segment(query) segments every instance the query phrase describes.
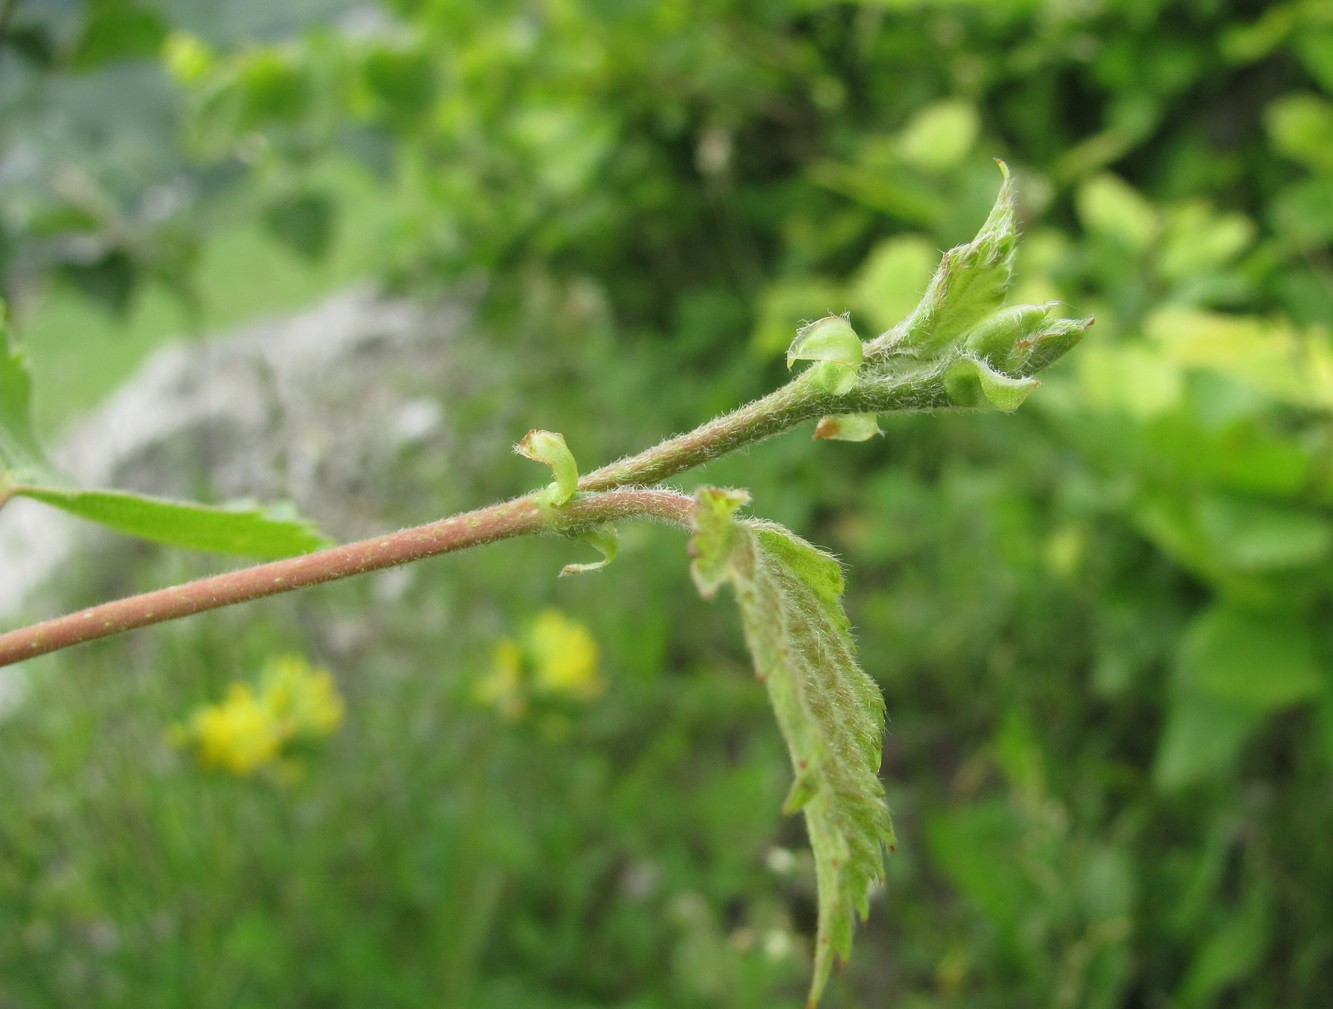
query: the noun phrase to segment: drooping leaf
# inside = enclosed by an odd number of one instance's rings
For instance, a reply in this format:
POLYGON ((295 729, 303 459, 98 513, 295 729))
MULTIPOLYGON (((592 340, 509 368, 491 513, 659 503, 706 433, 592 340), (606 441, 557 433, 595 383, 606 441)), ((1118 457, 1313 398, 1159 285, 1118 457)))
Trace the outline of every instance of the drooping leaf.
POLYGON ((559 574, 565 576, 589 573, 602 570, 616 559, 619 547, 617 531, 614 525, 608 524, 594 528, 576 537, 581 541, 595 548, 602 556, 602 560, 594 562, 570 563, 563 566, 559 574))
POLYGON ((733 493, 705 488, 697 496, 692 573, 705 596, 728 580, 735 590, 757 675, 764 682, 794 766, 795 779, 782 809, 786 812, 804 811, 815 859, 819 909, 814 970, 808 1005, 813 1007, 822 994, 835 959, 845 960, 850 954, 854 915, 866 918, 870 888, 883 874, 883 849, 894 845, 893 827, 878 772, 884 723, 884 703, 876 683, 859 667, 847 617, 840 600, 844 585, 839 561, 778 525, 760 521, 735 519, 732 514, 742 501, 733 493))
POLYGON ((298 515, 290 504, 258 505, 247 501, 213 506, 163 499, 114 490, 80 489, 47 458, 36 437, 31 421, 31 381, 23 351, 12 345, 0 313, 0 504, 9 497, 22 496, 37 500, 121 532, 157 542, 188 549, 270 558, 299 554, 329 543, 312 523, 298 515))

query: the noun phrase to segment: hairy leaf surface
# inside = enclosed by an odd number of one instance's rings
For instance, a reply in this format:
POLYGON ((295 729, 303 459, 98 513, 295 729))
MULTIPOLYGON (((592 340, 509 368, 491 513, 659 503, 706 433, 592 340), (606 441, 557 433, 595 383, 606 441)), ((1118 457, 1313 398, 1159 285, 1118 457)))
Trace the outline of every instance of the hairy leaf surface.
POLYGON ((857 664, 849 622, 840 600, 844 585, 840 564, 831 556, 777 524, 731 517, 745 498, 737 493, 706 488, 698 492, 692 548, 696 585, 708 597, 724 582, 731 582, 740 606, 747 641, 760 680, 764 682, 794 766, 795 779, 784 805, 784 812, 804 811, 815 858, 819 909, 814 972, 808 1005, 813 1006, 822 994, 835 958, 846 959, 850 954, 854 913, 866 917, 870 887, 883 875, 883 848, 894 844, 892 822, 878 775, 885 708, 878 686, 857 664))
POLYGON ((951 249, 945 253, 916 309, 895 331, 896 340, 930 357, 945 350, 1001 306, 1012 280, 1014 259, 1018 243, 1013 182, 1007 168, 1001 163, 1004 180, 990 215, 972 242, 951 249))
POLYGON ((24 354, 10 343, 0 306, 0 504, 10 497, 26 496, 124 533, 182 548, 268 558, 295 555, 328 544, 317 528, 287 504, 259 505, 243 501, 216 507, 118 491, 80 489, 47 458, 37 439, 31 423, 31 380, 24 354))

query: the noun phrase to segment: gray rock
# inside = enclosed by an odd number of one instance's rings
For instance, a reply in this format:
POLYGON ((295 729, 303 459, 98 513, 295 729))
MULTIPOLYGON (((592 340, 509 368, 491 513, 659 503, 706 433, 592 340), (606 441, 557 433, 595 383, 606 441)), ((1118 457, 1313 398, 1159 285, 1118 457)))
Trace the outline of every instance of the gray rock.
MULTIPOLYGON (((383 527, 386 515, 425 487, 404 487, 401 460, 406 452, 418 463, 409 472, 441 474, 450 466, 454 449, 448 434, 451 397, 466 392, 466 368, 459 368, 458 336, 473 315, 467 304, 425 305, 356 288, 290 317, 256 323, 219 338, 170 346, 154 354, 118 392, 70 431, 52 455, 82 485, 120 488, 163 496, 212 501, 233 499, 290 500, 338 540, 359 537, 383 527)), ((72 558, 130 549, 128 541, 37 503, 15 499, 0 514, 0 619, 15 614, 38 588, 52 583, 72 558)))

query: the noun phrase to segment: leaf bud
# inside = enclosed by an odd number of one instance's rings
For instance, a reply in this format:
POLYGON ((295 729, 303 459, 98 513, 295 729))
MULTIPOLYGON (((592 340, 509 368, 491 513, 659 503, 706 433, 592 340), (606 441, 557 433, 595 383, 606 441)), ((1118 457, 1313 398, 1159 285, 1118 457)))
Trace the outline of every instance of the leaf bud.
POLYGON ((837 395, 843 395, 855 387, 858 371, 864 360, 863 344, 845 316, 828 316, 801 328, 787 351, 787 365, 789 370, 798 359, 817 362, 812 370, 815 382, 825 391, 837 395))
POLYGON ((818 421, 813 437, 816 441, 824 439, 862 442, 882 433, 878 425, 877 415, 872 413, 824 416, 818 421))
POLYGON ((737 535, 732 515, 748 501, 750 496, 745 491, 702 486, 695 493, 696 504, 691 516, 694 533, 689 543, 689 552, 692 559, 690 572, 702 598, 712 598, 720 586, 731 577, 730 562, 737 535))
POLYGON ((1081 319, 1062 319, 1045 325, 1038 331, 1017 341, 1004 365, 1004 370, 1012 372, 1019 371, 1030 374, 1044 369, 1063 356, 1081 341, 1095 320, 1091 317, 1081 319))
POLYGON ((1018 343, 1034 334, 1043 326, 1058 303, 1050 302, 1040 305, 1022 305, 996 310, 967 332, 964 338, 965 351, 999 366, 1003 366, 1018 343))
POLYGON ((558 506, 567 502, 576 491, 579 477, 576 462, 561 433, 535 429, 528 432, 515 447, 515 452, 524 457, 544 464, 551 469, 555 480, 542 492, 543 503, 552 506, 558 506))
POLYGON ((956 405, 964 407, 988 407, 1004 412, 1016 410, 1040 383, 1034 378, 1017 378, 995 371, 987 363, 963 356, 949 366, 942 377, 945 391, 956 405))

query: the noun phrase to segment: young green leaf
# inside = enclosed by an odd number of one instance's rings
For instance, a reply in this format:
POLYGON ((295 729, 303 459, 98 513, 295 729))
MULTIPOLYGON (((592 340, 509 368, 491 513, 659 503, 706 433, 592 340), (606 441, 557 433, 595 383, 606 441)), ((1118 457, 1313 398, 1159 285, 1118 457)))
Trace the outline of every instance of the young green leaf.
POLYGON ((1014 378, 994 370, 987 363, 968 357, 961 357, 950 365, 943 375, 944 388, 954 404, 964 407, 990 407, 1005 412, 1011 412, 1017 409, 1040 383, 1034 378, 1014 378))
POLYGON ((787 366, 790 370, 797 360, 816 361, 813 371, 816 383, 825 391, 838 395, 844 395, 855 387, 858 371, 864 359, 862 343, 845 316, 829 316, 802 327, 787 351, 787 366))
POLYGON ((870 887, 883 875, 883 849, 894 845, 893 827, 878 772, 884 723, 884 703, 877 685, 857 664, 849 623, 840 600, 844 585, 838 560, 785 529, 769 522, 735 519, 732 514, 743 498, 706 487, 698 493, 691 547, 694 579, 706 597, 727 580, 734 586, 757 675, 765 684, 797 775, 783 807, 786 812, 804 811, 815 859, 819 910, 814 973, 807 1006, 813 1007, 822 994, 835 958, 845 960, 850 954, 854 915, 867 916, 870 887))
POLYGON ((1018 241, 1013 183, 1007 167, 1001 162, 1003 182, 990 215, 972 242, 951 249, 945 253, 916 309, 892 334, 895 345, 914 350, 923 357, 934 357, 946 350, 1000 307, 1012 279, 1013 263, 1018 241))
POLYGON ((710 600, 720 587, 731 578, 731 554, 739 533, 732 517, 735 511, 748 502, 749 496, 745 491, 706 487, 696 492, 696 504, 693 515, 695 534, 689 542, 689 551, 692 558, 691 575, 701 596, 710 600))
POLYGON ((579 477, 576 461, 561 433, 535 429, 529 431, 513 449, 516 453, 528 459, 542 463, 551 470, 554 480, 543 490, 543 502, 550 506, 559 506, 568 501, 576 491, 579 477))
POLYGON ((878 416, 873 413, 861 413, 824 416, 818 422, 813 436, 813 440, 838 440, 856 442, 863 442, 883 433, 878 424, 878 416))
POLYGON ((608 524, 594 528, 576 537, 582 542, 594 547, 602 556, 601 561, 565 564, 561 569, 560 576, 568 576, 600 571, 614 561, 618 554, 618 537, 616 529, 613 525, 608 524))
POLYGON ((182 548, 259 557, 269 559, 307 552, 329 543, 312 523, 300 517, 290 505, 258 505, 243 501, 217 507, 163 499, 117 491, 80 489, 48 460, 36 437, 31 422, 31 381, 24 353, 11 344, 0 308, 0 504, 10 497, 22 496, 37 500, 123 533, 182 548))

